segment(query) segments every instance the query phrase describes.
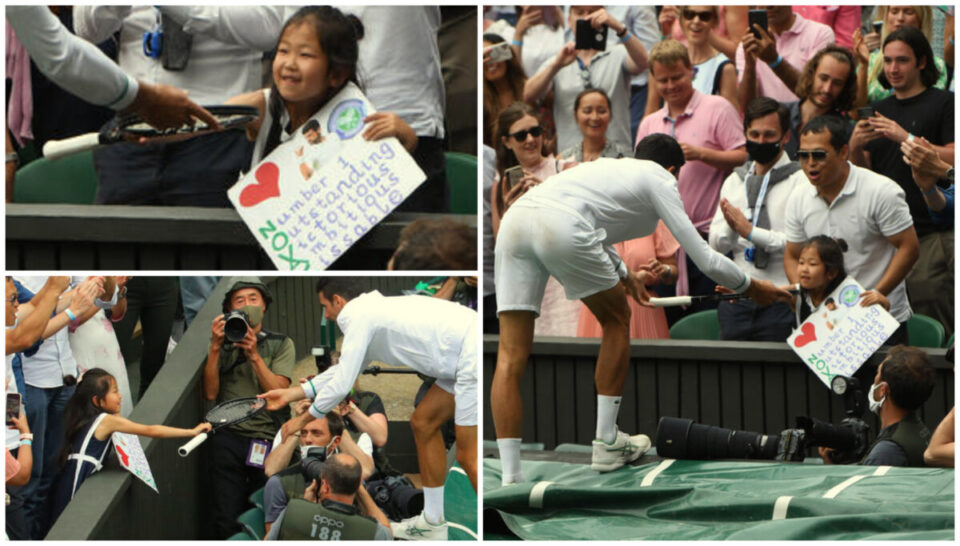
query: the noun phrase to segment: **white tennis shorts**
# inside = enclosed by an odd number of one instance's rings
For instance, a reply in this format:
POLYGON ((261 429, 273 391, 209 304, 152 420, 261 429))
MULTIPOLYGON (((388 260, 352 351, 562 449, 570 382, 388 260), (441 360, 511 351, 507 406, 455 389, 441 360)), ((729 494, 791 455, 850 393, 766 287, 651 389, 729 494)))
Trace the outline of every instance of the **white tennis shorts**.
POLYGON ((545 287, 549 276, 555 277, 565 289, 566 297, 571 300, 581 299, 615 287, 619 280, 615 265, 602 246, 606 236, 605 230, 596 228, 575 210, 557 206, 531 205, 524 203, 515 203, 503 218, 497 237, 495 252, 495 280, 498 312, 519 310, 539 313, 545 287))
POLYGON ((471 328, 465 333, 461 351, 457 366, 456 377, 452 379, 438 378, 435 383, 439 388, 454 395, 455 403, 455 425, 462 426, 476 426, 478 421, 477 334, 475 328, 471 328))

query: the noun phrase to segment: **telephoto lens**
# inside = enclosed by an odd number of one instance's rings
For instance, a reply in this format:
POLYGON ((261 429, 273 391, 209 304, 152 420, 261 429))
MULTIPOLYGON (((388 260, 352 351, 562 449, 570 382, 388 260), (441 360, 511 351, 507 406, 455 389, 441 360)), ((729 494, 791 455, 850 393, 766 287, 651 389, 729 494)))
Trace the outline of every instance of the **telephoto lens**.
POLYGON ((710 459, 775 459, 777 454, 778 437, 747 431, 736 431, 729 429, 696 423, 689 419, 662 417, 659 422, 656 437, 657 454, 661 457, 667 458, 705 460, 710 459))
POLYGON ((225 315, 224 335, 226 340, 231 343, 238 343, 242 341, 246 335, 249 328, 249 323, 247 314, 242 311, 236 310, 230 312, 225 315))

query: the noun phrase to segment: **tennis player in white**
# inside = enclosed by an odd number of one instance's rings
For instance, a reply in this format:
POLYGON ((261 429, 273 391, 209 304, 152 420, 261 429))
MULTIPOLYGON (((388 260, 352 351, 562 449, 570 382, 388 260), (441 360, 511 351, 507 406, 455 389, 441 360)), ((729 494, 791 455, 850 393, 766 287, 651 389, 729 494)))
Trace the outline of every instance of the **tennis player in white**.
POLYGON ((581 299, 600 322, 603 334, 595 374, 598 402, 596 437, 593 442, 592 469, 609 472, 639 458, 652 444, 646 435, 629 436, 616 426, 623 386, 628 370, 630 313, 626 300, 627 293, 643 305, 650 305, 644 282, 647 271, 628 271, 612 244, 652 234, 661 218, 689 256, 711 279, 738 293, 745 292, 761 305, 790 300, 790 294, 767 281, 751 280, 732 261, 712 250, 698 233, 685 213, 675 178, 684 162, 682 147, 671 137, 656 133, 638 143, 635 158, 599 159, 567 170, 530 190, 510 206, 500 225, 495 250, 495 274, 500 332, 497 362, 491 389, 491 405, 501 460, 503 485, 525 481, 519 467, 522 420, 521 380, 531 350, 534 326, 548 277, 552 274, 564 287, 568 300, 581 299))
POLYGON ((447 540, 448 527, 444 519, 443 488, 446 477, 446 452, 441 430, 443 424, 454 418, 457 447, 457 461, 477 490, 477 313, 469 308, 444 300, 422 296, 383 297, 378 291, 363 293, 363 286, 351 278, 321 278, 317 285, 318 296, 328 320, 335 320, 344 335, 339 363, 311 380, 295 387, 272 390, 259 396, 268 400, 268 409, 278 409, 307 396, 315 400, 309 411, 283 424, 282 437, 300 430, 306 423, 331 411, 348 395, 360 373, 373 361, 409 367, 436 380, 411 417, 424 493, 424 513, 393 525, 394 538, 411 540, 447 540))

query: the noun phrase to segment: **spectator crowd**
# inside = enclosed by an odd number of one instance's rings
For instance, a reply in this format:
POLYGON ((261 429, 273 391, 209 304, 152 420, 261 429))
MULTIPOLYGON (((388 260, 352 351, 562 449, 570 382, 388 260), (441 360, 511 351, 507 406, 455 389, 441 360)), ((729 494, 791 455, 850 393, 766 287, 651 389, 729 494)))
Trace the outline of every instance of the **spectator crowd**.
MULTIPOLYGON (((804 282, 802 247, 818 234, 844 240, 846 271, 868 291, 864 301, 884 304, 902 326, 888 343, 908 343, 905 324, 914 313, 933 317, 952 335, 954 306, 953 197, 954 193, 953 8, 925 6, 487 6, 483 22, 484 264, 489 270, 503 213, 523 194, 562 171, 601 158, 634 157, 633 147, 648 135, 659 133, 673 137, 682 146, 685 162, 676 179, 686 214, 709 246, 731 257, 746 274, 782 286, 804 282)), ((614 245, 628 268, 646 270, 645 282, 659 296, 711 294, 716 285, 701 272, 662 223, 651 236, 614 245)), ((764 308, 745 300, 719 303, 721 339, 784 341, 797 323, 797 310, 782 302, 764 308)), ((566 299, 561 285, 550 278, 535 328, 538 335, 599 336, 599 329, 582 303, 566 299)), ((664 310, 633 307, 631 337, 666 338, 671 325, 687 315, 719 305, 708 303, 664 310)), ((485 331, 497 331, 494 286, 488 273, 484 287, 485 331)))

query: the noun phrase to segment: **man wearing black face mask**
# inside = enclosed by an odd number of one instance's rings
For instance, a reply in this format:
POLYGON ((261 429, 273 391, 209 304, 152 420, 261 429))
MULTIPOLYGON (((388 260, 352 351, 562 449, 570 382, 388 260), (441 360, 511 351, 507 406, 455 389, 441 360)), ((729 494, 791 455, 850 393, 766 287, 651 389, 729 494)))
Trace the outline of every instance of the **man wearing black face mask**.
MULTIPOLYGON (((767 280, 778 286, 789 284, 781 265, 786 241, 782 229, 787 198, 794 188, 805 183, 799 164, 790 160, 783 148, 790 137, 789 112, 785 106, 772 99, 763 97, 751 101, 745 113, 746 150, 751 158, 731 173, 724 182, 720 195, 720 203, 710 227, 708 244, 720 253, 732 252, 734 262, 751 277, 767 280)), ((784 341, 793 329, 793 315, 788 305, 780 302, 762 308, 750 299, 722 302, 718 308, 721 340, 784 341)))

